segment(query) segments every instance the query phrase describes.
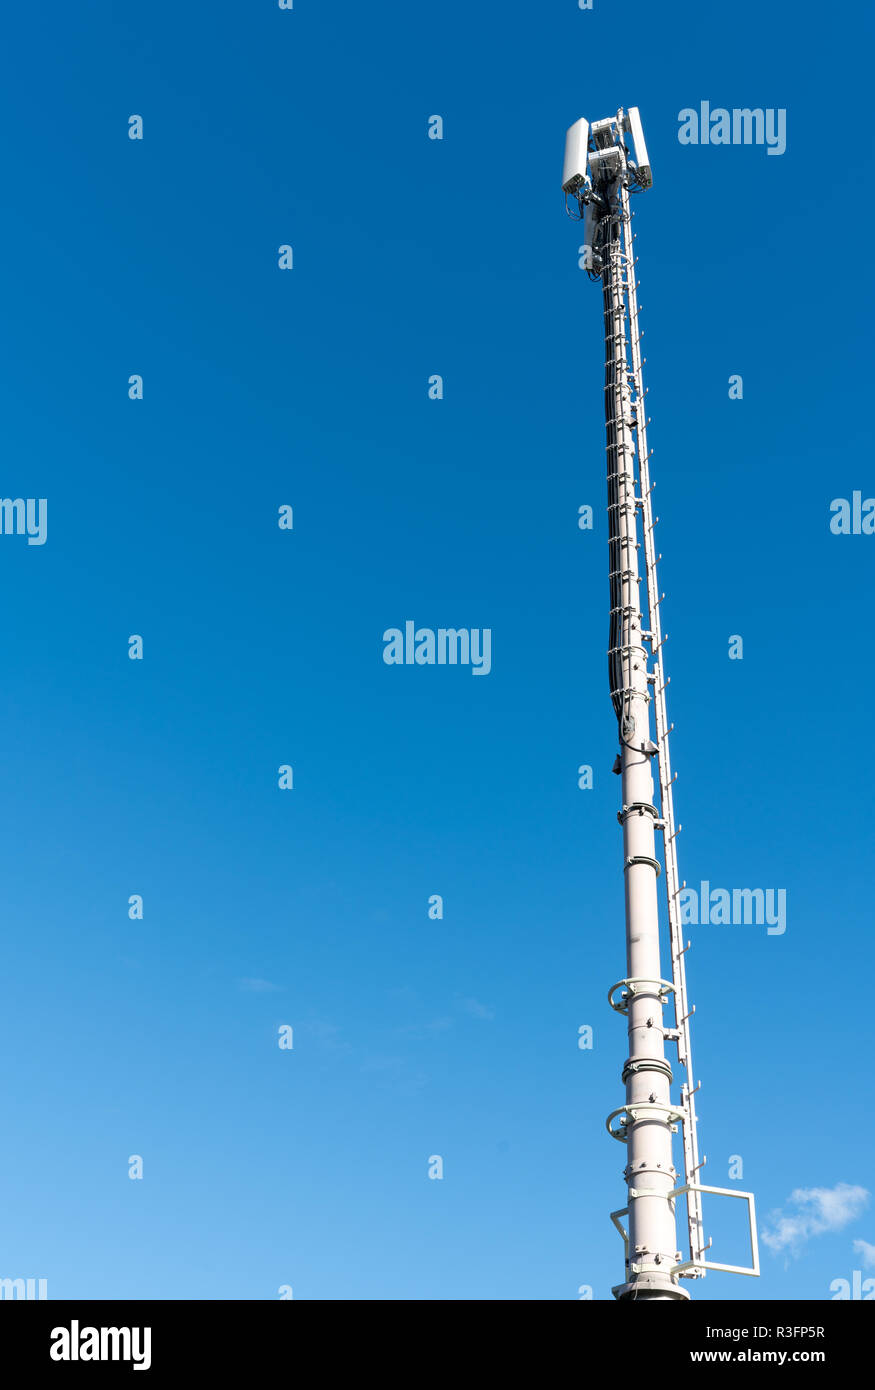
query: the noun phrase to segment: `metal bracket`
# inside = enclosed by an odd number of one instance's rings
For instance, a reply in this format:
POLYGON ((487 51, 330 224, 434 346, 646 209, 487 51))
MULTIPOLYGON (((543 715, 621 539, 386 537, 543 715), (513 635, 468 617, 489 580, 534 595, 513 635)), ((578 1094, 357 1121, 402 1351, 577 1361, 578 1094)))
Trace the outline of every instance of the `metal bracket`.
POLYGON ((675 1265, 670 1272, 674 1274, 689 1272, 685 1277, 695 1277, 696 1273, 712 1270, 732 1273, 754 1277, 758 1277, 760 1272, 755 1210, 755 1198, 754 1193, 691 1183, 675 1189, 669 1196, 679 1196, 690 1192, 709 1193, 747 1200, 752 1259, 752 1264, 750 1268, 707 1261, 700 1259, 694 1259, 675 1265))
POLYGON ((629 1001, 633 996, 651 994, 658 998, 659 1004, 664 1005, 668 1002, 669 994, 674 993, 675 987, 672 982, 644 977, 629 977, 615 983, 608 992, 608 1002, 615 1011, 623 1015, 627 1015, 629 1001), (615 991, 624 985, 627 991, 616 1002, 613 997, 615 991))
MULTIPOLYGON (((750 1268, 707 1261, 700 1259, 677 1263, 667 1271, 671 1275, 680 1275, 687 1278, 704 1277, 706 1270, 734 1273, 758 1278, 760 1272, 758 1246, 756 1231, 754 1194, 698 1184, 687 1184, 670 1192, 658 1194, 669 1198, 674 1198, 692 1191, 704 1192, 744 1199, 748 1202, 752 1256, 752 1264, 750 1268)), ((611 1221, 623 1239, 625 1252, 628 1259, 629 1237, 619 1218, 628 1215, 628 1206, 610 1213, 611 1221)), ((656 1195, 651 1189, 642 1190, 630 1189, 630 1196, 647 1195, 656 1195)))
POLYGON ((618 1218, 628 1214, 628 1206, 610 1213, 611 1220, 617 1230, 622 1237, 626 1251, 628 1251, 628 1233, 621 1223, 618 1218))
POLYGON ((624 805, 621 811, 617 812, 617 820, 622 826, 627 816, 637 812, 639 816, 646 813, 651 815, 656 824, 659 820, 659 812, 657 808, 650 803, 642 802, 636 802, 624 805))
POLYGON ((639 864, 646 864, 654 869, 657 877, 661 875, 661 866, 658 860, 648 856, 638 855, 625 858, 624 869, 639 864))
POLYGON ((623 1066, 622 1079, 624 1085, 630 1076, 637 1075, 647 1071, 655 1072, 666 1077, 671 1084, 673 1077, 671 1066, 667 1059, 663 1059, 643 1057, 629 1057, 623 1066))
POLYGON ((660 1119, 662 1123, 668 1123, 672 1133, 677 1133, 676 1122, 684 1120, 685 1112, 681 1109, 656 1103, 643 1103, 635 1102, 618 1108, 606 1118, 606 1127, 611 1137, 626 1144, 629 1125, 640 1120, 660 1119), (625 1116, 614 1130, 611 1126, 611 1122, 619 1116, 625 1116))

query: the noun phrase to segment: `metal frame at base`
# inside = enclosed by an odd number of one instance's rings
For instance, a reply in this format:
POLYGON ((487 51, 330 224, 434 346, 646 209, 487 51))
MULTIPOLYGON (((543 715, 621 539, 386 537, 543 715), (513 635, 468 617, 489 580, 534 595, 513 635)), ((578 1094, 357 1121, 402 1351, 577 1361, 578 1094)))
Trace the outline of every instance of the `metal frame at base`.
POLYGON ((679 1273, 690 1271, 685 1277, 696 1277, 698 1271, 713 1270, 755 1277, 760 1275, 758 1243, 756 1229, 755 1198, 752 1192, 741 1191, 700 1184, 687 1184, 674 1190, 672 1196, 684 1195, 690 1192, 709 1193, 747 1200, 752 1257, 752 1264, 750 1268, 701 1260, 693 1260, 684 1262, 675 1266, 672 1272, 679 1273))
MULTIPOLYGON (((707 1193, 747 1200, 752 1257, 751 1268, 696 1259, 679 1263, 660 1273, 689 1278, 703 1277, 706 1270, 725 1272, 759 1278, 760 1272, 758 1244, 756 1229, 755 1198, 753 1193, 694 1183, 677 1187, 665 1195, 671 1199, 693 1192, 700 1194, 707 1193)), ((611 1220, 624 1242, 625 1251, 628 1257, 628 1233, 618 1218, 628 1214, 628 1206, 611 1213, 611 1220)), ((634 1273, 645 1272, 645 1266, 630 1265, 630 1271, 634 1273)), ((630 1195, 646 1195, 646 1192, 633 1190, 630 1195)), ((620 1290, 627 1286, 619 1285, 620 1290)))

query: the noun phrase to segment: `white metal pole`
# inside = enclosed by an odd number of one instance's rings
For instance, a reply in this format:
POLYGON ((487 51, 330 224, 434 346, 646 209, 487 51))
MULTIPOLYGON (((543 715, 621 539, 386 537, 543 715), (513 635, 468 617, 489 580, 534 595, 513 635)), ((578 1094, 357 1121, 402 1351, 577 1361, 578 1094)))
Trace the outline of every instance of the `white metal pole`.
MULTIPOLYGON (((656 759, 660 788, 660 804, 664 844, 665 888, 670 940, 679 1061, 687 1075, 680 1092, 684 1110, 683 1137, 685 1183, 698 1184, 703 1161, 699 1161, 696 1111, 690 1030, 693 1009, 688 1006, 682 930, 680 920, 680 889, 676 845, 680 827, 675 823, 669 737, 672 727, 668 723, 665 692, 668 681, 665 677, 657 570, 648 447, 636 273, 628 189, 622 190, 625 261, 629 315, 632 376, 637 439, 643 537, 648 599, 649 642, 654 663, 651 678, 658 754, 656 759)), ((686 1194, 688 1232, 691 1261, 702 1260, 705 1252, 701 1195, 695 1187, 686 1194)), ((699 1277, 705 1273, 694 1266, 688 1277, 699 1277)))
POLYGON ((678 1262, 674 1191, 678 1177, 672 1161, 672 1133, 681 1114, 671 1101, 671 1068, 665 1053, 663 1011, 673 987, 661 977, 655 828, 659 813, 655 805, 651 761, 658 750, 650 735, 650 698, 639 589, 638 497, 635 492, 635 431, 627 350, 626 260, 623 237, 628 210, 624 169, 607 193, 610 205, 605 219, 603 289, 606 360, 605 389, 612 610, 612 696, 617 714, 621 747, 623 852, 624 856, 627 977, 615 1002, 628 1017, 628 1055, 623 1071, 626 1093, 626 1108, 609 1119, 609 1130, 627 1143, 628 1229, 625 1282, 613 1290, 618 1298, 673 1299, 689 1297, 671 1271, 678 1262))
POLYGON ((627 1103, 607 1116, 610 1135, 628 1145, 626 1208, 610 1213, 626 1244, 625 1282, 612 1290, 618 1299, 689 1299, 678 1280, 701 1278, 709 1268, 753 1276, 759 1273, 753 1194, 700 1184, 696 1110, 690 1039, 692 1008, 688 1006, 676 842, 681 827, 675 824, 663 650, 654 530, 642 367, 641 340, 629 193, 652 187, 653 178, 637 107, 591 124, 582 117, 567 130, 562 185, 566 198, 575 197, 583 226, 582 265, 603 289, 610 578, 610 688, 622 748, 615 770, 621 774, 627 976, 610 989, 610 1004, 628 1020, 628 1054, 622 1073, 627 1103), (752 1262, 749 1268, 707 1261, 702 1216, 702 1192, 747 1200, 752 1262), (657 882, 661 869, 656 854, 656 830, 662 833, 672 979, 662 980, 657 882), (678 1106, 671 1104, 672 1071, 664 1050, 667 1041, 677 1043, 679 1064, 687 1071, 678 1106), (675 1201, 682 1195, 686 1204, 690 1258, 683 1261, 677 1246, 675 1201), (673 1164, 672 1135, 683 1125, 683 1183, 673 1164), (641 581, 646 581, 647 628, 642 625, 641 581), (642 524, 644 573, 639 573, 639 512, 642 524), (675 1023, 666 1027, 663 1010, 672 1003, 675 1023), (650 706, 654 714, 656 742, 651 739, 650 706), (625 132, 631 135, 635 158, 626 147, 625 132), (654 771, 659 783, 659 806, 655 805, 654 771))

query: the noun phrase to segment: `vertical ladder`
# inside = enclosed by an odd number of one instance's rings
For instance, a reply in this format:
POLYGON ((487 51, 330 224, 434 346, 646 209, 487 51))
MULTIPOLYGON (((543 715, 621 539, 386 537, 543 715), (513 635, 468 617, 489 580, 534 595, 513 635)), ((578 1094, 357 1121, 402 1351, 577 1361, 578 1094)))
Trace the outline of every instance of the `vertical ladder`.
MULTIPOLYGON (((694 1085, 689 1022, 695 1009, 688 1008, 680 908, 676 839, 681 827, 675 825, 669 743, 670 726, 667 720, 664 665, 656 555, 653 533, 656 522, 652 512, 648 446, 647 441, 637 289, 628 187, 621 187, 625 281, 630 324, 631 369, 630 378, 635 413, 647 589, 651 654, 655 665, 649 679, 653 687, 661 818, 664 843, 665 877, 676 1016, 676 1037, 679 1060, 687 1075, 681 1087, 681 1099, 685 1184, 698 1184, 698 1174, 705 1161, 699 1162, 695 1095, 699 1087, 694 1085)), ((686 1192, 691 1267, 684 1277, 702 1277, 706 1269, 696 1267, 705 1255, 701 1192, 695 1188, 686 1192)))

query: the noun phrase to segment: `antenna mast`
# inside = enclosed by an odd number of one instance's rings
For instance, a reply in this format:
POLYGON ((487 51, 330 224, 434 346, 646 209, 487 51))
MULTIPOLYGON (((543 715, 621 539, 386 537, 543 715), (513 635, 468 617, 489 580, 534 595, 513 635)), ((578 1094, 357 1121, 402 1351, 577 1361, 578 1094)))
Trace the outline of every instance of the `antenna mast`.
POLYGON ((584 225, 583 266, 603 290, 610 589, 609 678, 621 745, 615 768, 622 778, 622 808, 618 814, 623 836, 627 976, 609 990, 609 1002, 628 1022, 628 1055, 622 1073, 627 1102, 607 1118, 608 1133, 627 1146, 628 1207, 610 1214, 625 1244, 625 1281, 612 1290, 617 1299, 689 1299, 678 1279, 703 1277, 709 1268, 754 1275, 759 1274, 753 1194, 700 1185, 696 1111, 690 1039, 691 1008, 687 1000, 679 883, 670 758, 660 609, 648 449, 630 196, 653 185, 638 108, 592 123, 579 119, 567 132, 562 191, 575 199, 584 225), (751 1269, 707 1262, 702 1217, 702 1192, 747 1198, 753 1260, 751 1269), (656 831, 662 834, 672 979, 662 979, 657 881, 662 869, 656 854, 656 831), (677 1250, 675 1203, 682 1194, 686 1200, 689 1260, 677 1250), (664 1050, 666 1042, 675 1042, 684 1076, 677 1105, 671 1099, 672 1068, 664 1050), (681 1185, 672 1158, 672 1136, 682 1124, 684 1179, 681 1185), (646 580, 647 623, 644 627, 639 586, 646 580), (643 538, 644 575, 639 572, 639 513, 643 538), (674 1004, 675 1025, 663 1021, 670 1000, 674 1004), (659 786, 659 806, 655 805, 654 770, 659 786), (635 158, 625 144, 630 134, 635 158), (656 738, 651 738, 651 704, 656 738))

